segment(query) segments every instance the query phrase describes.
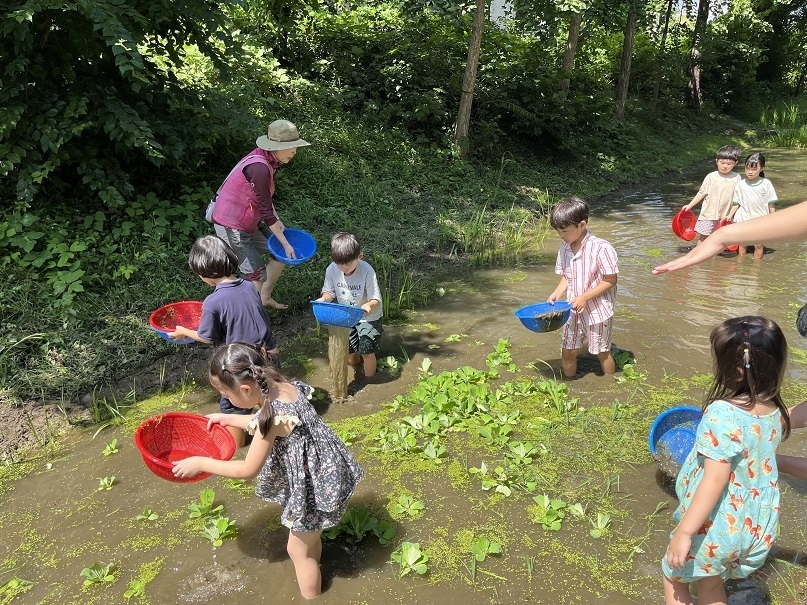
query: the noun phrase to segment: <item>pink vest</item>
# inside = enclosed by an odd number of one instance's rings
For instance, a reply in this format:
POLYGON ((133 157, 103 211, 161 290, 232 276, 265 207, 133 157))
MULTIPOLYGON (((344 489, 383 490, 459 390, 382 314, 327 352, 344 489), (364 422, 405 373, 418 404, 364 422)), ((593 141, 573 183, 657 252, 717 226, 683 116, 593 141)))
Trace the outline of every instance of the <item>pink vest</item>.
MULTIPOLYGON (((226 178, 217 192, 215 208, 212 216, 214 223, 227 227, 251 233, 256 230, 260 219, 258 204, 252 185, 243 174, 243 170, 246 165, 257 163, 264 163, 273 173, 273 169, 263 149, 257 148, 240 160, 226 178)), ((274 179, 270 179, 270 195, 274 196, 274 179)))

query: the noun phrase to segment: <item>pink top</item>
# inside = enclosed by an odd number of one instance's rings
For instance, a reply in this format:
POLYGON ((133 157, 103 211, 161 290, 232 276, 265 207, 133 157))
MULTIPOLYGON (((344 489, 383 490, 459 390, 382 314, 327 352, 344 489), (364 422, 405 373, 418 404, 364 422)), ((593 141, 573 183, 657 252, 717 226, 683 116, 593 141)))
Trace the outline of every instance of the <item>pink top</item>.
MULTIPOLYGON (((562 242, 556 261, 556 273, 565 277, 568 285, 566 300, 570 300, 594 288, 603 281, 604 276, 618 274, 618 264, 616 251, 610 243, 603 239, 594 236, 588 230, 581 243, 581 247, 577 254, 573 253, 569 244, 562 242)), ((616 293, 615 287, 587 302, 584 312, 588 317, 588 325, 600 324, 613 316, 616 293)))
POLYGON ((227 227, 251 233, 255 231, 262 215, 274 216, 272 201, 274 190, 274 178, 268 179, 268 196, 263 191, 260 199, 256 194, 254 184, 250 182, 244 172, 244 168, 253 164, 263 164, 272 176, 277 167, 277 160, 267 151, 257 148, 240 160, 227 177, 217 192, 216 203, 212 218, 215 223, 227 227), (261 208, 267 204, 268 199, 269 209, 261 208))

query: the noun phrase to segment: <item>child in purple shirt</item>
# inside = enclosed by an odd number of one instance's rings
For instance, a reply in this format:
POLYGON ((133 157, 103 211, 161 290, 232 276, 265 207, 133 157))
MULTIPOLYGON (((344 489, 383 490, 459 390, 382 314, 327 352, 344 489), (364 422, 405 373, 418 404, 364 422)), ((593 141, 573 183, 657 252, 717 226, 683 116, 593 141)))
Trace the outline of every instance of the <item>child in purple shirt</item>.
MULTIPOLYGON (((189 266, 203 281, 216 289, 203 302, 200 324, 196 331, 178 325, 175 331, 169 334, 173 338, 190 337, 197 341, 218 345, 242 342, 267 350, 275 361, 275 367, 279 369, 279 362, 269 318, 261 301, 260 295, 250 281, 235 276, 238 266, 237 257, 231 247, 217 236, 209 235, 200 238, 195 242, 189 254, 189 266)), ((253 411, 233 406, 227 398, 221 396, 220 407, 222 413, 249 414, 253 411)), ((228 426, 239 447, 245 444, 245 435, 243 430, 228 426)))

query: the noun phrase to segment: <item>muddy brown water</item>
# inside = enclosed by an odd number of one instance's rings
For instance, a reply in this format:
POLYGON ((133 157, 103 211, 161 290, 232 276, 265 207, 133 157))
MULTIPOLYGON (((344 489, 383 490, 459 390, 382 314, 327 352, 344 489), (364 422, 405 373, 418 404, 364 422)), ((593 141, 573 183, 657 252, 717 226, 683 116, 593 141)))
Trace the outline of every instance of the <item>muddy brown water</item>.
MULTIPOLYGON (((145 590, 150 604, 290 603, 302 601, 285 548, 287 530, 277 527, 278 507, 227 487, 225 480, 215 478, 193 484, 172 484, 147 472, 128 432, 116 428, 93 440, 91 432, 83 433, 55 459, 42 458, 35 472, 18 482, 1 502, 0 585, 15 575, 36 583, 12 603, 123 603, 127 583, 140 574, 140 566, 163 557, 161 571, 145 590), (186 507, 204 486, 213 488, 227 515, 238 523, 239 537, 215 549, 188 527, 186 507), (119 568, 116 583, 82 589, 81 570, 96 561, 115 562, 119 568), (105 460, 101 454, 104 443, 117 436, 121 452, 105 460), (148 524, 134 519, 147 506, 162 516, 148 524), (98 490, 99 478, 114 475, 118 480, 112 490, 98 490)), ((670 219, 694 194, 709 166, 635 192, 594 211, 590 224, 593 233, 612 242, 618 251, 620 269, 613 343, 632 354, 651 384, 660 384, 665 375, 688 377, 709 372, 708 331, 722 318, 742 314, 765 314, 781 324, 793 348, 807 349, 807 343, 795 331, 795 312, 807 300, 806 243, 777 244, 760 260, 719 257, 689 270, 655 278, 650 268, 681 253, 690 245, 672 235, 670 219)), ((644 519, 664 500, 676 505, 649 454, 646 463, 621 474, 616 496, 631 515, 613 524, 613 533, 650 532, 641 552, 634 554, 629 572, 609 581, 592 581, 588 570, 541 546, 548 534, 525 519, 516 519, 506 503, 485 507, 483 493, 474 503, 450 502, 454 517, 483 534, 506 522, 531 538, 533 545, 506 544, 504 557, 489 559, 481 566, 494 575, 477 574, 476 581, 429 582, 427 577, 399 577, 388 559, 392 548, 368 539, 356 546, 342 541, 327 543, 322 559, 327 589, 320 603, 441 603, 445 605, 502 602, 616 604, 662 602, 659 564, 671 526, 669 508, 650 520, 644 519), (536 557, 531 579, 524 560, 529 555, 536 557), (629 595, 617 587, 633 586, 629 595)), ((322 409, 328 421, 370 413, 416 384, 420 362, 428 356, 436 373, 466 365, 484 369, 486 356, 500 338, 510 338, 514 359, 524 375, 539 376, 528 364, 544 360, 560 374, 559 332, 536 334, 524 329, 512 313, 517 307, 545 300, 558 282, 553 268, 558 239, 552 235, 545 241, 545 259, 514 268, 477 271, 465 282, 446 283, 446 294, 427 308, 413 313, 407 326, 388 326, 382 354, 409 358, 398 375, 382 371, 373 383, 352 383, 353 399, 322 409), (458 342, 445 342, 450 335, 460 335, 458 342)), ((731 603, 765 603, 765 587, 787 598, 805 572, 802 567, 807 549, 807 483, 783 478, 782 533, 774 556, 788 563, 767 570, 767 580, 732 594, 731 603)), ((766 170, 785 206, 807 199, 807 152, 771 149, 766 170)), ((597 362, 581 363, 581 377, 569 385, 582 406, 609 404, 626 392, 616 390, 614 378, 600 376, 597 362)), ((385 507, 388 490, 367 477, 356 492, 351 506, 385 507)), ((424 544, 440 533, 418 524, 399 523, 399 538, 424 544)), ((426 504, 442 511, 452 494, 438 492, 427 476, 417 487, 426 504)), ((326 346, 306 381, 328 390, 329 367, 326 346)), ((217 396, 201 389, 185 400, 189 407, 205 413, 216 409, 217 396)), ((807 431, 798 432, 780 448, 783 453, 807 454, 807 431)), ((805 364, 792 361, 787 374, 792 381, 805 381, 805 364)), ((578 538, 565 528, 558 535, 573 541, 578 538)), ((697 392, 681 404, 699 405, 697 392)), ((444 532, 452 533, 452 520, 446 517, 444 532)))

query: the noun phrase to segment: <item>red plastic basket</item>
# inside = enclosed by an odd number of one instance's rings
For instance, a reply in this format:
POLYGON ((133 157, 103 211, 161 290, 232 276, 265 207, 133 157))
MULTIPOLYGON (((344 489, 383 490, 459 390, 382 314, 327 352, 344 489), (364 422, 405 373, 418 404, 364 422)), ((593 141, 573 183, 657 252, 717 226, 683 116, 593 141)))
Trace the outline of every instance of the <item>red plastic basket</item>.
MULTIPOLYGON (((715 227, 715 231, 720 228, 724 226, 732 224, 731 220, 727 218, 722 218, 715 227)), ((726 246, 725 250, 729 252, 737 252, 739 248, 739 245, 726 246)))
POLYGON ((694 214, 691 210, 683 209, 672 218, 672 229, 675 235, 687 241, 690 241, 696 237, 695 226, 697 220, 694 214))
POLYGON ((134 435, 135 444, 140 452, 147 467, 155 474, 164 479, 175 482, 195 482, 209 477, 210 473, 202 473, 190 478, 179 478, 173 475, 173 462, 192 456, 203 456, 227 461, 234 455, 236 447, 234 439, 226 428, 218 424, 213 425, 211 430, 207 429, 208 418, 201 415, 182 412, 170 412, 147 419, 139 426, 134 435))
POLYGON ((191 338, 173 339, 167 336, 168 333, 175 331, 178 324, 194 331, 199 327, 202 311, 202 302, 196 301, 182 301, 169 304, 159 308, 150 315, 149 320, 150 327, 158 333, 165 340, 179 344, 185 344, 193 342, 191 338))

